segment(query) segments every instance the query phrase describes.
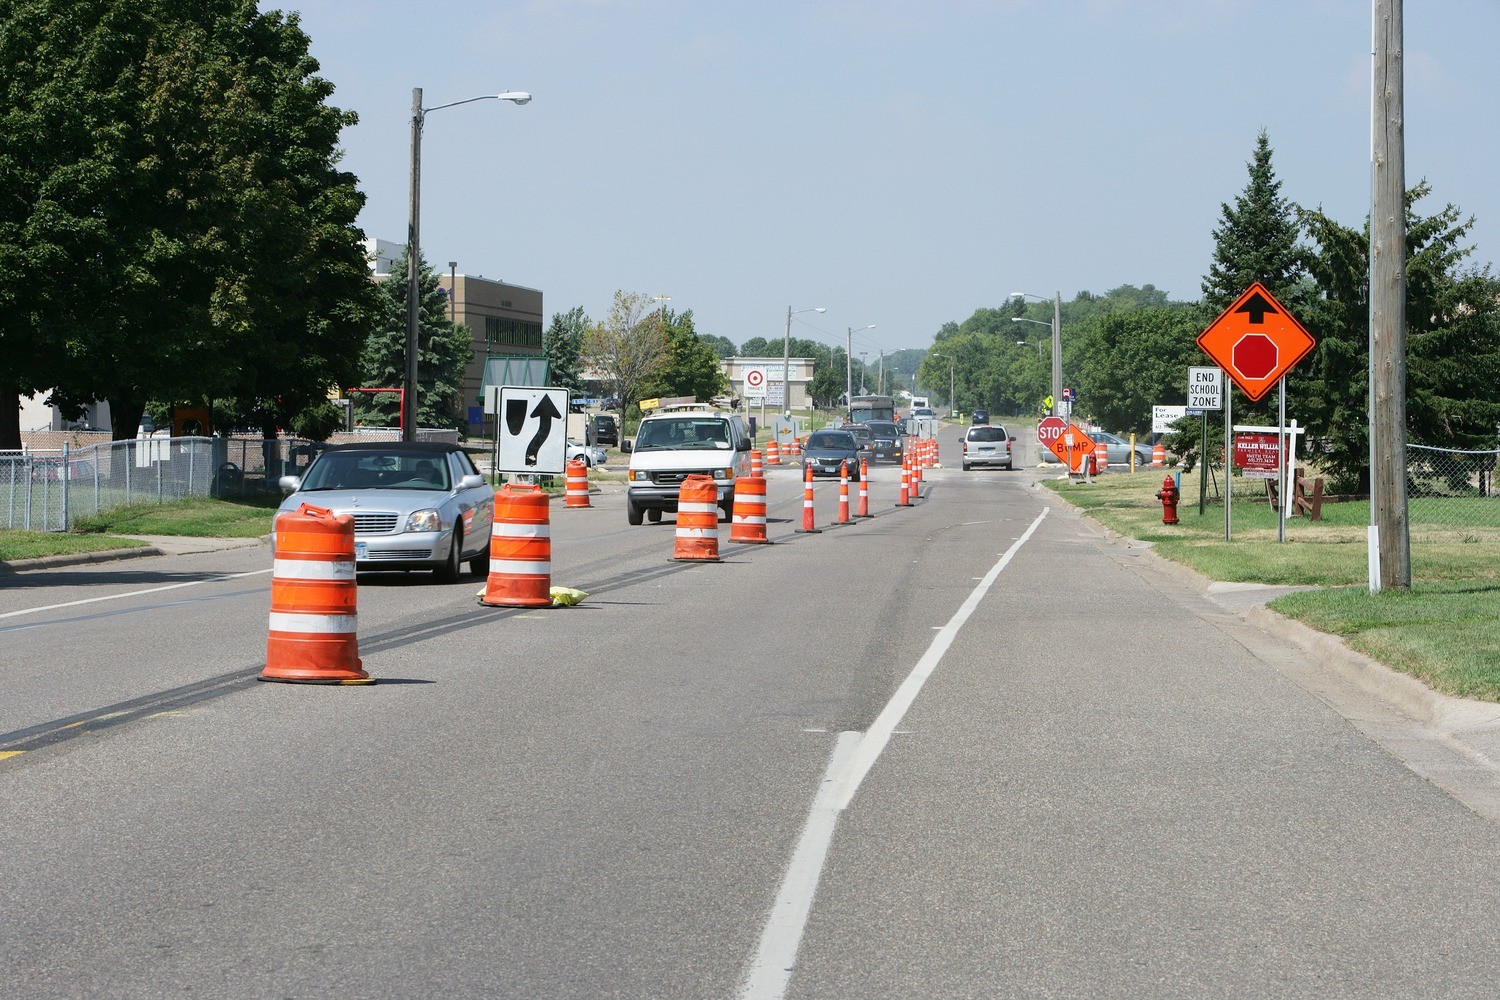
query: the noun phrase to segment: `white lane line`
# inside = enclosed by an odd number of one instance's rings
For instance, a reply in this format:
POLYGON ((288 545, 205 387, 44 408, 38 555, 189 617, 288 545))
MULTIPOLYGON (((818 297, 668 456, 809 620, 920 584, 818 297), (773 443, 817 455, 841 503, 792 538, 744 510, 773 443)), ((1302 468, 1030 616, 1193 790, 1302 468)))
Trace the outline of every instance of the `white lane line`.
POLYGON ((274 571, 270 568, 226 575, 203 580, 192 581, 107 596, 84 599, 47 606, 26 609, 0 614, 0 619, 15 617, 106 601, 115 600, 178 589, 187 587, 220 582, 257 575, 264 575, 274 571))
POLYGON ((895 730, 958 633, 1008 563, 1040 525, 1050 509, 1045 507, 1021 536, 1008 549, 950 619, 865 734, 845 732, 840 735, 742 987, 738 995, 741 1000, 780 1000, 784 997, 839 815, 850 803, 895 730))

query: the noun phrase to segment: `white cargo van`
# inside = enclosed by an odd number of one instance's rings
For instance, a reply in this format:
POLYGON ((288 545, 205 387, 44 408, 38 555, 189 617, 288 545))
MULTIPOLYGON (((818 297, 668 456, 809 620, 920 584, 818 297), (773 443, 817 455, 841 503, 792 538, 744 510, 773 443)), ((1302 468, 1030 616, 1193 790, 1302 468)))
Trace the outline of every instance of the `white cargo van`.
POLYGON ((658 523, 664 511, 676 512, 679 489, 684 478, 692 473, 713 477, 723 521, 731 518, 735 478, 749 474, 750 436, 747 424, 740 416, 711 409, 675 407, 648 415, 641 420, 632 446, 628 473, 627 518, 630 525, 640 525, 645 517, 658 523))

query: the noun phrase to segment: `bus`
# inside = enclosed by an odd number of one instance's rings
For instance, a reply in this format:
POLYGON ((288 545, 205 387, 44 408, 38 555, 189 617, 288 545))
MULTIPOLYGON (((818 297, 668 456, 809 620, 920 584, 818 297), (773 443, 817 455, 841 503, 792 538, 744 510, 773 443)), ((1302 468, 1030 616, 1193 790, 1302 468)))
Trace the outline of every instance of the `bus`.
POLYGON ((894 399, 890 396, 876 395, 854 395, 851 400, 849 408, 849 420, 855 423, 864 423, 872 420, 885 421, 894 421, 895 417, 894 399))

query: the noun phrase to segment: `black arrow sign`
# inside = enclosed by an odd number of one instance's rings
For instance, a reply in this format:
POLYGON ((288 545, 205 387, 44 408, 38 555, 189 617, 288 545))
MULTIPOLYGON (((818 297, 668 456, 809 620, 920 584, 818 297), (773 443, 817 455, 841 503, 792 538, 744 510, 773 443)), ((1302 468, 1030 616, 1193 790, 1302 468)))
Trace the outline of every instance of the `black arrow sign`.
MULTIPOLYGON (((549 436, 551 423, 562 416, 550 396, 543 396, 531 413, 531 417, 539 418, 539 428, 536 434, 527 445, 524 460, 527 466, 537 465, 539 449, 549 436)), ((521 401, 524 412, 524 401, 521 401)))
POLYGON ((1279 310, 1264 298, 1260 293, 1256 291, 1248 301, 1235 310, 1236 313, 1249 313, 1249 322, 1253 325, 1262 325, 1266 314, 1279 314, 1279 310))

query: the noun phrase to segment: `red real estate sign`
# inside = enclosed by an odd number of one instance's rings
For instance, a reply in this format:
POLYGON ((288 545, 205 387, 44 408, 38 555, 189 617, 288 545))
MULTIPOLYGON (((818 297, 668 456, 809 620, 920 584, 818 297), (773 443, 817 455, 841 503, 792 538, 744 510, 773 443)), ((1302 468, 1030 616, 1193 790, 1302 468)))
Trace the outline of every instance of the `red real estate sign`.
POLYGON ((1243 475, 1247 478, 1256 478, 1275 479, 1280 467, 1280 459, 1276 433, 1238 433, 1234 439, 1234 466, 1243 470, 1243 475))
POLYGON ((1258 401, 1316 345, 1314 339, 1260 283, 1256 281, 1197 338, 1197 345, 1223 369, 1250 400, 1258 401))

